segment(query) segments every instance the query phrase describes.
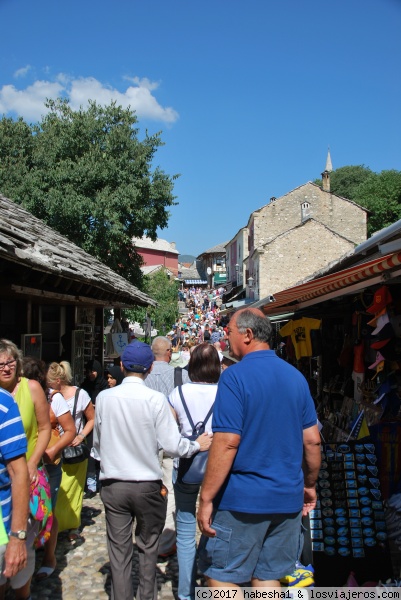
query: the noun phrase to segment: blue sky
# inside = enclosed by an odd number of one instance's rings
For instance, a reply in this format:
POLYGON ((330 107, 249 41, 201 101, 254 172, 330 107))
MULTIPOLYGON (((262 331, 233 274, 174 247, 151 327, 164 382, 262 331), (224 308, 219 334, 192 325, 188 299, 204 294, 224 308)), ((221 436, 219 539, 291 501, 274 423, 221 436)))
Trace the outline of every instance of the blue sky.
POLYGON ((196 255, 217 244, 231 239, 247 222, 251 212, 266 204, 271 196, 277 197, 321 175, 329 146, 334 167, 363 164, 375 171, 401 168, 401 0, 175 0, 78 0, 62 3, 51 0, 0 0, 0 20, 2 24, 2 51, 0 57, 0 114, 19 115, 34 123, 43 112, 43 98, 67 94, 73 106, 85 105, 89 97, 104 105, 112 99, 136 109, 141 131, 161 131, 165 146, 158 151, 154 163, 170 174, 181 173, 174 188, 179 204, 172 209, 168 228, 160 231, 160 237, 175 242, 180 253, 196 255))

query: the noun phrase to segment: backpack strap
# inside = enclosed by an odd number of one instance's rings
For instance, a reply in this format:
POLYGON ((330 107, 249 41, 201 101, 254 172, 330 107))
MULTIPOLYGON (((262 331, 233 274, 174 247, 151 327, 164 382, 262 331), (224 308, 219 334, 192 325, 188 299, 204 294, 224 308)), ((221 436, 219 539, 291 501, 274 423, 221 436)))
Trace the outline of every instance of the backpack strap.
POLYGON ((174 370, 174 388, 180 386, 182 386, 183 382, 182 373, 182 368, 179 367, 175 367, 174 370))
MULTIPOLYGON (((184 396, 182 392, 182 387, 178 386, 179 393, 181 398, 182 404, 187 416, 189 422, 191 426, 193 431, 195 430, 195 426, 184 398, 184 396)), ((206 424, 213 412, 214 404, 215 403, 213 403, 208 412, 203 422, 204 426, 206 424)))
POLYGON ((189 410, 185 401, 184 396, 182 392, 182 387, 181 384, 178 388, 182 403, 183 407, 185 411, 189 422, 193 430, 195 429, 195 426, 191 416, 189 410))

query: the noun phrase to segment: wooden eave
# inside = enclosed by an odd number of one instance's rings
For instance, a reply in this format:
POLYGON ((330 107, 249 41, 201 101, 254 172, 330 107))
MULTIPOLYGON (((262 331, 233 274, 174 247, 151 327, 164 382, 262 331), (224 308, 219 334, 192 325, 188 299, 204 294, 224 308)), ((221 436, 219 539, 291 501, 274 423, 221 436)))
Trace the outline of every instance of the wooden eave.
POLYGON ((155 306, 156 302, 122 277, 48 226, 21 207, 0 194, 0 276, 1 292, 3 297, 37 296, 49 301, 57 299, 66 303, 121 307, 144 306, 155 306))

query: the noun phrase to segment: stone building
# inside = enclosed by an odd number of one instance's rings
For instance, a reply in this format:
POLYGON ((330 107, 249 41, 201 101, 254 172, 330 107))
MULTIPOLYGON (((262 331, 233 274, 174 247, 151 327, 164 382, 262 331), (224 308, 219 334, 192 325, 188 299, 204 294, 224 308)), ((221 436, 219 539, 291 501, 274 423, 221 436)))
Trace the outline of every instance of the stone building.
POLYGON ((367 238, 367 210, 348 199, 340 197, 330 192, 330 180, 331 162, 329 154, 323 175, 323 188, 311 182, 302 185, 279 198, 271 198, 270 203, 251 213, 247 226, 248 234, 248 256, 245 260, 245 282, 248 287, 247 297, 257 300, 294 285, 351 251, 367 238))

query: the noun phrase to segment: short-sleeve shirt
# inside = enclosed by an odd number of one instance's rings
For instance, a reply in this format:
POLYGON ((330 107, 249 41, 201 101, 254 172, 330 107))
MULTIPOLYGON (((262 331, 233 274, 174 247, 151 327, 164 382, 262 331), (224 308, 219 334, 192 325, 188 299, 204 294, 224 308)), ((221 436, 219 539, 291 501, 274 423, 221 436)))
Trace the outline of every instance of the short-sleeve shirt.
POLYGON ((313 400, 306 380, 298 370, 280 358, 271 350, 262 350, 247 354, 240 362, 225 370, 220 377, 213 416, 213 432, 228 432, 241 435, 241 440, 228 479, 214 503, 221 509, 249 513, 269 514, 276 513, 295 513, 300 511, 303 505, 304 479, 302 469, 303 447, 303 430, 318 424, 313 400))
POLYGON ((6 391, 0 388, 0 504, 2 512, 4 525, 8 534, 11 523, 11 481, 6 465, 7 461, 17 457, 25 455, 27 451, 27 441, 23 425, 18 406, 11 395, 6 391))
MULTIPOLYGON (((63 395, 59 392, 51 395, 51 407, 53 412, 57 419, 61 416, 71 411, 63 395)), ((65 432, 59 424, 58 429, 61 435, 65 432)), ((52 391, 50 389, 50 394, 52 391)))
MULTIPOLYGON (((79 392, 76 411, 75 422, 76 431, 78 435, 83 428, 84 424, 83 414, 87 407, 91 401, 91 399, 87 392, 81 388, 79 392)), ((65 399, 70 410, 71 414, 73 414, 73 411, 75 399, 75 394, 71 397, 65 399)))

